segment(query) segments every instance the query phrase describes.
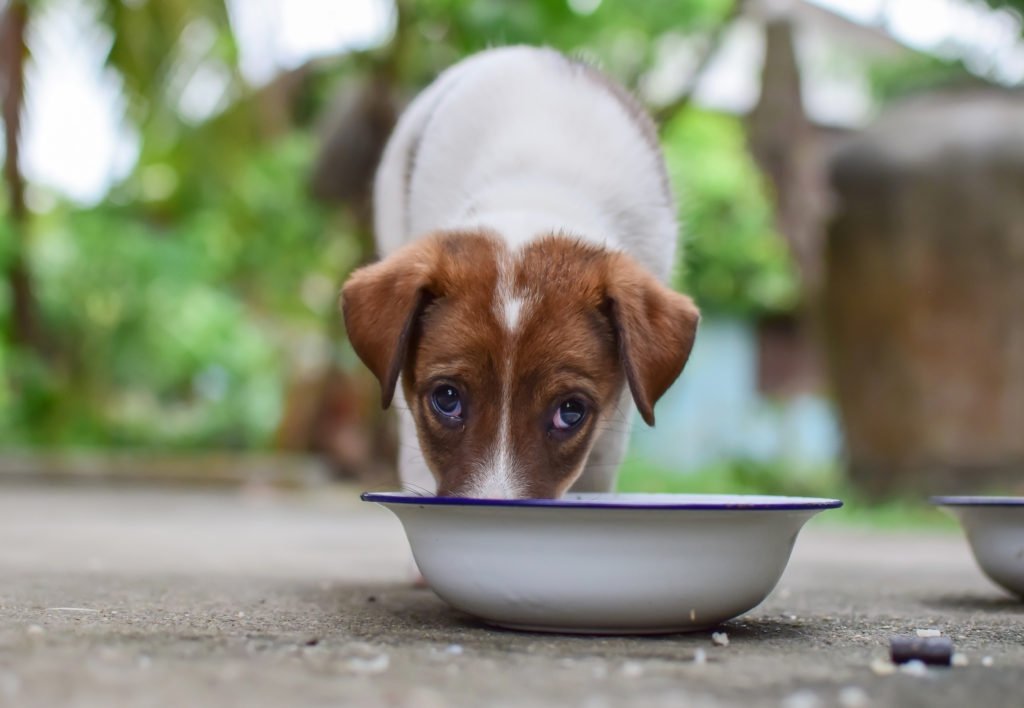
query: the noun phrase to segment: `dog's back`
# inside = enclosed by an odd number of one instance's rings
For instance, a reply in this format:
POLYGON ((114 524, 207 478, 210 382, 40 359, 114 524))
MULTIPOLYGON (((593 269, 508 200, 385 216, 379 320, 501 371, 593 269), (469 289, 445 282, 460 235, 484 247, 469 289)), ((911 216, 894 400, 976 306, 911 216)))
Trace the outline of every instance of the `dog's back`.
POLYGON ((480 53, 444 72, 404 113, 385 152, 377 178, 375 200, 377 241, 382 257, 422 235, 441 229, 491 229, 513 248, 548 233, 563 233, 616 250, 625 250, 663 282, 667 279, 674 259, 677 230, 674 206, 653 124, 630 96, 594 69, 546 48, 510 47, 480 53))

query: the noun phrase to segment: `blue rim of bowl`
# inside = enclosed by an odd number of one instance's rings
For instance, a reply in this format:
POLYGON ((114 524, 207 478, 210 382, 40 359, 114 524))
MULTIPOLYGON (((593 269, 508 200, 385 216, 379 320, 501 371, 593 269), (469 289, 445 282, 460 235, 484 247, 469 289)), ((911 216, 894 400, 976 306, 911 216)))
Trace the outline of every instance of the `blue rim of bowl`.
MULTIPOLYGON (((368 492, 361 495, 361 501, 388 504, 409 504, 427 506, 517 507, 524 508, 618 509, 627 510, 713 510, 732 511, 755 510, 778 511, 807 510, 823 510, 843 507, 843 502, 837 499, 799 498, 778 497, 778 502, 752 502, 720 503, 692 501, 661 504, 587 500, 583 501, 571 501, 555 499, 483 499, 455 497, 421 496, 407 495, 395 492, 380 493, 368 492), (803 501, 780 501, 786 499, 803 499, 803 501)), ((722 495, 740 498, 747 496, 764 499, 755 495, 722 495)), ((681 497, 688 495, 664 495, 681 497)))
POLYGON ((1024 497, 988 496, 936 496, 929 499, 932 504, 938 506, 948 506, 953 507, 970 506, 993 507, 1024 507, 1024 497))

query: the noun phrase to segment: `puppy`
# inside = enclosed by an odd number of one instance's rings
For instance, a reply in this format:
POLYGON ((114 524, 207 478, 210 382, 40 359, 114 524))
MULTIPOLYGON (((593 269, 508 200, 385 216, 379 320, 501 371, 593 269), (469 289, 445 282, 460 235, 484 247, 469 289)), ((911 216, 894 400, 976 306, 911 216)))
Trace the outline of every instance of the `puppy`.
POLYGON ((691 299, 665 286, 676 255, 676 211, 653 123, 630 95, 596 70, 545 48, 511 47, 481 52, 446 71, 405 110, 385 150, 375 183, 375 230, 381 261, 355 271, 342 289, 341 302, 348 335, 355 352, 380 381, 384 406, 395 405, 401 417, 399 474, 408 488, 444 495, 489 498, 557 498, 567 491, 611 491, 628 441, 634 403, 645 423, 654 425, 654 405, 682 371, 694 341, 699 315, 691 299))

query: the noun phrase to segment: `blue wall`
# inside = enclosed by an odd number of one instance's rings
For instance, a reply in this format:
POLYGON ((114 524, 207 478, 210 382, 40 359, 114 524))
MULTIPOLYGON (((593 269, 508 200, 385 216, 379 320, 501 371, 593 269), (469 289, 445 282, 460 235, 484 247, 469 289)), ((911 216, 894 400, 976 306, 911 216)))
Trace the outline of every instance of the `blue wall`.
POLYGON ((807 395, 780 401, 766 399, 757 391, 757 341, 753 324, 744 320, 708 318, 702 321, 692 356, 681 377, 656 406, 657 428, 648 428, 637 415, 630 449, 632 455, 684 473, 739 458, 770 462, 783 462, 798 467, 815 467, 835 463, 842 443, 833 407, 825 396, 807 395))

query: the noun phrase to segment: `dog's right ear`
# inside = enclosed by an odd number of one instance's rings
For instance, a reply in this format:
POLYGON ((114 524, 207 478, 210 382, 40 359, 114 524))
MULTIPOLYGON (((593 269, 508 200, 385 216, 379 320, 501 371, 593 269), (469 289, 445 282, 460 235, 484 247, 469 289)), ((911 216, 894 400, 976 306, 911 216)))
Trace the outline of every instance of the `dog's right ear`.
POLYGON ((431 298, 430 286, 433 261, 431 249, 420 243, 415 243, 401 249, 383 260, 356 270, 342 288, 340 303, 349 340, 358 356, 380 382, 383 408, 388 408, 393 398, 398 378, 407 356, 412 333, 423 310, 431 298))
POLYGON ((689 297, 676 292, 660 282, 623 253, 612 257, 607 290, 610 318, 618 340, 620 355, 629 388, 642 418, 649 425, 654 426, 654 405, 681 373, 691 353, 700 317, 698 308, 689 297))

